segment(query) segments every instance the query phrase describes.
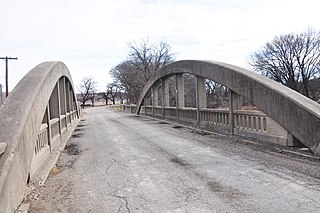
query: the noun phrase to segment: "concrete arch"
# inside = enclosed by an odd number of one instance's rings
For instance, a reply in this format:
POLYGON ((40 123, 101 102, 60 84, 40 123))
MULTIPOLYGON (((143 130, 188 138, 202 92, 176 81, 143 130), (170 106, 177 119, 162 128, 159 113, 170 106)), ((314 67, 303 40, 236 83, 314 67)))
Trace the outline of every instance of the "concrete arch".
POLYGON ((268 78, 242 68, 220 62, 208 61, 185 60, 172 63, 164 67, 153 75, 146 84, 140 96, 137 106, 137 113, 139 113, 144 98, 152 85, 160 79, 176 74, 186 73, 213 80, 228 87, 234 92, 240 95, 262 110, 266 114, 276 121, 311 150, 318 155, 320 155, 320 105, 317 103, 293 90, 278 83, 268 78))
POLYGON ((12 212, 22 200, 26 189, 26 184, 30 170, 30 167, 34 153, 34 149, 39 131, 41 125, 48 106, 49 100, 57 84, 62 77, 68 80, 74 101, 73 105, 77 105, 72 83, 71 76, 66 65, 61 62, 45 62, 38 65, 24 76, 8 97, 0 108, 0 142, 7 144, 6 150, 0 157, 0 212, 12 212))

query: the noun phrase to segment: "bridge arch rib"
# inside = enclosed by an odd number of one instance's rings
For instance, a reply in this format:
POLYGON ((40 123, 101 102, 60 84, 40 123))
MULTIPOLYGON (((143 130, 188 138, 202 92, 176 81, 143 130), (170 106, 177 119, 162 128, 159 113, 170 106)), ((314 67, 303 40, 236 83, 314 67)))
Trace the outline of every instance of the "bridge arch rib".
POLYGON ((0 153, 0 212, 12 212, 19 204, 22 200, 26 189, 26 185, 35 160, 39 161, 43 161, 44 149, 47 154, 52 152, 52 147, 62 141, 62 134, 72 122, 78 120, 79 117, 74 88, 69 71, 65 64, 61 62, 45 62, 38 65, 24 76, 8 97, 0 108, 0 143, 6 144, 6 149, 4 153, 0 153))
POLYGON ((185 60, 171 63, 158 71, 152 76, 146 84, 141 94, 137 104, 137 109, 136 113, 139 114, 143 101, 152 86, 161 79, 169 77, 176 74, 186 73, 213 80, 228 87, 232 91, 238 94, 256 106, 286 129, 290 133, 317 155, 320 155, 320 105, 317 103, 293 90, 259 74, 232 65, 219 62, 209 61, 185 60))

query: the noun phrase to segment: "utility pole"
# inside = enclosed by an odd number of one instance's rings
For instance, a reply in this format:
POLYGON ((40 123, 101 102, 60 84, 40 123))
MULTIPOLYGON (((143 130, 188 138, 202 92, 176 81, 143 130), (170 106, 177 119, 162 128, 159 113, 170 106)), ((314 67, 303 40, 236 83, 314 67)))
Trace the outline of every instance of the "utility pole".
POLYGON ((4 59, 6 62, 6 72, 5 76, 6 80, 5 79, 6 83, 6 98, 8 95, 8 60, 17 60, 18 58, 16 57, 14 58, 6 56, 7 57, 0 57, 0 59, 4 59))

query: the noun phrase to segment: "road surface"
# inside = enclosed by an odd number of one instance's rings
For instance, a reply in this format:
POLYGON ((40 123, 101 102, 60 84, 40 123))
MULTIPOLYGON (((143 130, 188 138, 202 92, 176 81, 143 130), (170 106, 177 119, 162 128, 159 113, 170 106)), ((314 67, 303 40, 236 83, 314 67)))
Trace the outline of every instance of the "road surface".
POLYGON ((103 107, 96 107, 86 109, 78 126, 70 139, 66 148, 44 186, 34 189, 26 201, 30 203, 29 212, 220 212, 320 212, 320 161, 316 159, 312 160, 289 155, 279 149, 266 145, 254 144, 238 139, 208 133, 146 117, 123 113, 112 112, 103 107))

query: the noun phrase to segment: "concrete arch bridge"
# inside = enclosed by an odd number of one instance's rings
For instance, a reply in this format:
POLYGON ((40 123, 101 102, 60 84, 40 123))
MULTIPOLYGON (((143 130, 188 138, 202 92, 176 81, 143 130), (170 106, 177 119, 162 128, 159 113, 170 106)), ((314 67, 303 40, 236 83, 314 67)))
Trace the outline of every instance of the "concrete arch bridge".
POLYGON ((199 61, 187 60, 172 63, 164 67, 160 70, 148 81, 143 90, 138 102, 136 112, 138 115, 141 111, 145 114, 172 119, 207 129, 208 130, 233 135, 241 135, 260 140, 264 140, 279 144, 293 146, 302 144, 307 147, 313 152, 320 155, 320 149, 319 145, 320 141, 320 108, 319 104, 293 90, 259 74, 228 64, 210 61, 199 61), (229 110, 216 110, 207 108, 205 79, 213 80, 229 88, 229 110), (196 77, 195 85, 196 108, 191 109, 185 107, 184 81, 183 74, 190 74, 196 77), (175 81, 175 107, 169 107, 169 86, 168 79, 173 77, 175 81), (245 111, 241 110, 241 98, 243 98, 260 109, 260 112, 254 111, 245 111), (161 94, 161 106, 158 106, 159 94, 161 94))
MULTIPOLYGON (((264 140, 269 140, 280 143, 294 143, 294 140, 298 140, 316 154, 320 156, 320 131, 320 108, 318 104, 294 91, 260 75, 234 66, 222 63, 209 61, 193 61, 189 60, 171 63, 160 70, 148 81, 143 90, 136 107, 130 106, 123 106, 125 111, 129 110, 159 117, 173 119, 210 130, 233 135, 243 135, 264 140), (211 79, 229 88, 229 110, 224 110, 207 109, 204 80, 211 79), (184 74, 190 74, 196 76, 196 108, 186 108, 184 104, 184 74), (240 110, 239 105, 240 96, 258 107, 262 112, 244 112, 240 110), (176 106, 169 106, 168 97, 168 78, 175 78, 175 100, 176 106), (161 107, 158 101, 160 95, 161 107), (277 134, 280 128, 282 134, 277 134)), ((49 162, 53 153, 63 149, 68 139, 78 122, 80 117, 72 80, 67 67, 62 62, 44 62, 33 69, 23 78, 12 92, 0 109, 0 212, 13 212, 24 198, 28 182, 38 174, 39 170, 49 162)))
POLYGON ((40 168, 51 162, 50 157, 59 150, 63 150, 69 135, 71 134, 79 119, 79 112, 71 76, 65 64, 58 62, 45 62, 40 64, 33 69, 21 80, 8 97, 0 108, 0 198, 0 212, 12 212, 20 204, 24 197, 27 187, 27 183, 39 172, 40 168))

